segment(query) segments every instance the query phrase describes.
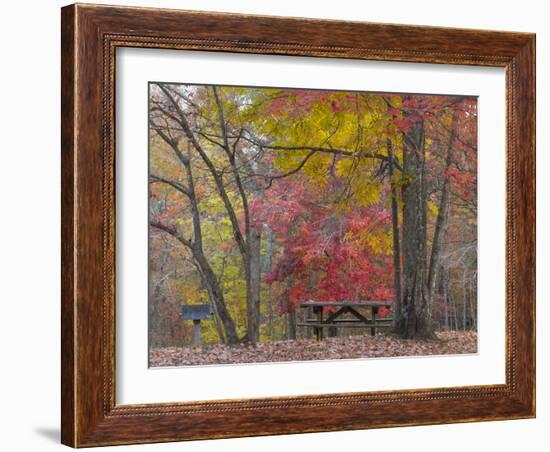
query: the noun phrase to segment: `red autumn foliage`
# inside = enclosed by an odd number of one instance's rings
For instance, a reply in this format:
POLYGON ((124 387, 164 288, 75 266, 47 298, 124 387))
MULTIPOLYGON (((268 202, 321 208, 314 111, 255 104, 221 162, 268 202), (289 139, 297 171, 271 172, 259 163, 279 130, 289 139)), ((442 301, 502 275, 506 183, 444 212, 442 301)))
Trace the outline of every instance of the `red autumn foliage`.
MULTIPOLYGON (((388 300, 394 297, 391 276, 391 255, 375 251, 369 244, 361 240, 362 234, 374 228, 389 228, 391 219, 387 211, 379 206, 354 208, 335 216, 333 209, 325 206, 321 190, 312 190, 310 186, 283 179, 274 183, 264 200, 256 199, 252 206, 255 221, 273 225, 273 231, 282 245, 282 252, 278 256, 273 270, 265 276, 265 282, 269 284, 291 280, 292 284, 286 291, 286 299, 295 306, 310 299, 329 301, 356 300, 388 300)), ((281 305, 280 309, 287 309, 287 305, 281 305)))

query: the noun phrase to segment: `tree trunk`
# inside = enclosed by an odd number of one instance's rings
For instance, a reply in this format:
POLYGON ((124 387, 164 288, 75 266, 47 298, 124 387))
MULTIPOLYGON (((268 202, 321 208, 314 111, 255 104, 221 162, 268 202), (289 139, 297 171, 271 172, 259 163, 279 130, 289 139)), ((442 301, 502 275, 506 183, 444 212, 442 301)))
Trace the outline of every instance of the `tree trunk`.
POLYGON ((448 301, 447 286, 445 269, 441 266, 439 273, 439 293, 441 298, 443 317, 443 323, 445 331, 447 331, 450 329, 449 322, 449 306, 448 301))
MULTIPOLYGON (((470 306, 470 314, 472 321, 472 328, 475 332, 477 329, 477 305, 476 298, 477 290, 472 290, 475 288, 472 288, 472 284, 470 284, 470 293, 472 297, 471 298, 469 306, 470 306)), ((476 284, 475 281, 474 284, 476 284)))
POLYGON ((287 317, 288 325, 288 339, 291 340, 295 340, 296 338, 296 311, 294 306, 289 306, 288 319, 287 317))
POLYGON ((434 337, 432 322, 432 308, 429 296, 426 266, 427 252, 427 190, 425 176, 425 142, 424 123, 423 119, 417 119, 404 137, 403 169, 405 181, 402 188, 403 208, 403 287, 401 315, 395 321, 395 332, 406 338, 413 338, 417 337, 430 338, 434 337))
POLYGON ((452 330, 456 331, 459 329, 458 326, 458 319, 457 310, 456 299, 454 296, 450 297, 450 303, 452 311, 452 320, 451 324, 452 326, 452 330))
POLYGON ((458 119, 456 112, 453 115, 445 164, 443 180, 443 184, 436 222, 432 246, 428 276, 428 283, 429 291, 428 295, 431 305, 435 291, 435 287, 440 267, 440 260, 442 249, 442 245, 447 225, 451 191, 450 182, 448 171, 451 165, 453 157, 453 149, 458 119))
POLYGON ((212 292, 208 288, 208 282, 206 281, 201 269, 195 260, 194 264, 201 278, 202 284, 205 288, 206 286, 210 304, 212 308, 214 320, 214 325, 217 332, 219 338, 222 343, 226 343, 227 342, 222 324, 218 310, 218 305, 212 297, 212 292))
POLYGON ((395 304, 394 307, 394 322, 401 317, 402 290, 401 273, 401 252, 399 236, 399 228, 398 205, 397 190, 396 183, 394 179, 394 173, 393 169, 394 165, 393 143, 388 139, 387 144, 389 163, 389 174, 391 190, 391 202, 392 224, 393 245, 392 246, 393 253, 394 275, 395 304))
POLYGON ((149 315, 150 321, 150 325, 148 330, 149 334, 149 349, 159 346, 163 345, 156 339, 158 336, 162 328, 161 325, 162 321, 161 314, 161 307, 166 300, 163 294, 160 285, 160 283, 156 285, 153 295, 149 298, 150 308, 149 315))
POLYGON ((247 333, 249 341, 254 342, 258 342, 260 338, 260 327, 259 323, 260 311, 261 268, 261 231, 258 229, 253 229, 250 234, 249 251, 250 255, 249 280, 249 290, 247 294, 247 333))
POLYGON ((211 300, 211 305, 213 310, 214 324, 217 333, 219 338, 222 343, 226 343, 225 333, 224 333, 219 314, 217 309, 217 305, 211 300))
MULTIPOLYGON (((262 274, 267 274, 272 271, 273 263, 273 255, 275 247, 275 235, 268 224, 264 225, 265 237, 265 255, 262 260, 262 274)), ((269 297, 265 297, 262 301, 265 307, 265 311, 267 312, 267 334, 270 339, 273 339, 274 331, 274 321, 273 300, 269 297)))
POLYGON ((194 187, 194 181, 193 172, 191 164, 191 149, 188 145, 188 159, 183 162, 187 178, 190 204, 193 222, 193 226, 194 242, 191 248, 192 253, 205 281, 210 298, 215 306, 214 310, 222 323, 225 334, 225 339, 227 343, 237 343, 237 335, 235 325, 226 306, 222 289, 218 280, 210 264, 206 258, 203 249, 201 219, 194 187))
POLYGON ((238 341, 235 325, 226 306, 222 289, 214 272, 202 252, 198 250, 194 250, 194 257, 197 263, 200 268, 204 278, 210 298, 215 303, 215 308, 225 331, 225 336, 227 343, 232 344, 238 341))
MULTIPOLYGON (((285 309, 287 313, 286 332, 286 338, 290 340, 295 340, 297 336, 296 317, 297 315, 295 306, 291 303, 288 296, 289 292, 292 287, 292 279, 290 275, 286 280, 287 292, 287 297, 285 301, 285 309)), ((307 318, 306 311, 307 310, 303 310, 304 314, 304 320, 307 318)), ((302 336, 307 338, 307 332, 302 336)))
POLYGON ((467 328, 467 300, 466 275, 466 271, 464 271, 463 274, 463 310, 462 322, 463 324, 461 329, 465 331, 467 328))

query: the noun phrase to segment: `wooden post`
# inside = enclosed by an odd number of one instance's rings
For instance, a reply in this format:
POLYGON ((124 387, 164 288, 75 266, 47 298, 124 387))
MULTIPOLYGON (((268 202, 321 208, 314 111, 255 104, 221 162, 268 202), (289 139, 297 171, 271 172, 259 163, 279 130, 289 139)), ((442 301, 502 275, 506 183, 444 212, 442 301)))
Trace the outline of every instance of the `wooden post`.
POLYGON ((201 326, 200 321, 203 320, 212 319, 213 312, 211 306, 207 304, 195 305, 187 305, 183 304, 185 305, 181 305, 181 316, 183 320, 192 320, 194 325, 193 343, 197 345, 201 343, 201 326))
POLYGON ((193 320, 194 328, 193 343, 198 346, 201 342, 201 323, 200 319, 195 319, 196 320, 193 320))
MULTIPOLYGON (((323 323, 323 308, 321 305, 319 308, 319 319, 320 323, 323 323)), ((320 328, 319 329, 319 338, 322 340, 324 336, 324 331, 322 327, 320 328)))
MULTIPOLYGON (((316 338, 319 342, 321 339, 321 327, 320 329, 317 325, 315 328, 315 340, 316 338)), ((320 321, 319 306, 315 306, 313 309, 313 313, 317 315, 317 322, 319 322, 320 321)))
MULTIPOLYGON (((307 318, 308 320, 310 309, 312 308, 307 307, 303 309, 302 310, 302 321, 304 324, 307 323, 307 318)), ((310 339, 310 332, 308 326, 303 326, 301 332, 302 330, 302 337, 306 339, 310 339)))
MULTIPOLYGON (((317 314, 317 321, 319 324, 322 323, 323 319, 323 310, 322 306, 314 306, 313 309, 314 314, 317 314)), ((323 339, 323 331, 322 327, 316 326, 315 328, 316 340, 318 341, 323 339)))
POLYGON ((376 316, 378 312, 378 307, 376 306, 372 306, 372 322, 373 326, 371 328, 371 336, 375 336, 376 332, 376 326, 375 328, 376 322, 376 316))

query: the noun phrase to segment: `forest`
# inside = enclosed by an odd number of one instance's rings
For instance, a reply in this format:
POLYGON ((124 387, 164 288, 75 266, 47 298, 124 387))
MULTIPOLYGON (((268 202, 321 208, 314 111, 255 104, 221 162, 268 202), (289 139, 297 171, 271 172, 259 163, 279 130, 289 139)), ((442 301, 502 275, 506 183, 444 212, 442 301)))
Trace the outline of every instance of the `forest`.
POLYGON ((477 98, 461 96, 159 83, 149 83, 149 362, 151 366, 326 359, 476 352, 477 345, 477 98), (198 321, 182 316, 182 306, 205 306, 208 314, 198 321), (353 321, 380 322, 380 329, 352 328, 353 321), (342 321, 326 329, 324 323, 337 316, 342 321), (360 310, 369 303, 382 303, 371 311, 360 310))

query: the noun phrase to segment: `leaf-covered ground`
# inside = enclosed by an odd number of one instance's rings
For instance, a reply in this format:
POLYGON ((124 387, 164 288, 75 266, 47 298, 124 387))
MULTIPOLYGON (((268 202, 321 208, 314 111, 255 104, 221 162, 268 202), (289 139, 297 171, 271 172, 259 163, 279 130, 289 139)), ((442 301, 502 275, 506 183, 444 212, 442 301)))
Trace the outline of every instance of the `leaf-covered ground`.
POLYGON ((477 332, 458 332, 454 331, 437 333, 438 340, 407 340, 391 336, 354 336, 334 338, 327 338, 321 341, 300 339, 295 341, 276 341, 260 343, 256 345, 244 343, 233 346, 217 345, 190 347, 177 347, 155 348, 150 351, 150 367, 197 365, 249 363, 266 362, 302 361, 313 360, 367 358, 432 355, 460 354, 477 352, 477 332))

